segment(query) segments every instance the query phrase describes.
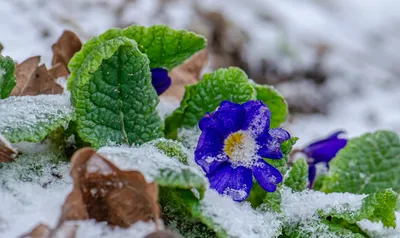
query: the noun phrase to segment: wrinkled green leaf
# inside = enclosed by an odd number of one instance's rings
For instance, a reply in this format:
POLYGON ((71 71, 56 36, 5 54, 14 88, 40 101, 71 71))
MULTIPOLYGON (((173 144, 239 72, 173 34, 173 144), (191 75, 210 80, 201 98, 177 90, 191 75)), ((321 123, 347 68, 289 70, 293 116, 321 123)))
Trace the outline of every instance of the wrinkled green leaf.
POLYGON ((32 142, 40 142, 53 131, 60 127, 66 127, 71 119, 72 117, 72 108, 70 104, 69 98, 62 95, 41 95, 37 96, 11 97, 0 101, 0 109, 1 113, 0 120, 0 134, 3 134, 10 142, 14 143, 23 141, 32 142))
POLYGON ((188 155, 184 146, 179 142, 172 140, 165 139, 161 138, 163 139, 156 140, 151 143, 166 155, 172 158, 176 158, 177 159, 182 163, 187 165, 188 163, 188 155))
POLYGON ((13 88, 15 87, 16 83, 16 79, 14 74, 15 66, 15 65, 12 58, 8 57, 9 56, 5 57, 0 55, 0 98, 3 99, 7 98, 10 94, 13 88))
POLYGON ((327 192, 349 192, 358 194, 367 193, 373 193, 386 188, 392 188, 395 192, 400 192, 400 142, 399 137, 396 133, 388 131, 376 131, 378 132, 364 134, 363 136, 349 140, 345 148, 340 151, 330 163, 330 169, 327 177, 323 183, 322 191, 327 192))
POLYGON ((71 75, 68 80, 68 87, 70 90, 74 87, 75 83, 76 74, 81 67, 85 59, 94 49, 105 41, 123 36, 135 40, 138 44, 139 49, 141 52, 146 54, 150 61, 150 68, 164 67, 170 70, 183 62, 197 52, 205 48, 207 43, 205 38, 194 33, 184 30, 175 30, 165 25, 156 25, 149 27, 133 25, 125 29, 120 29, 114 28, 107 31, 98 37, 94 37, 84 44, 80 52, 76 53, 68 65, 71 75))
POLYGON ((305 159, 301 158, 296 160, 293 164, 293 166, 284 182, 285 186, 289 187, 294 191, 301 191, 307 188, 308 178, 308 165, 305 159))
POLYGON ((286 120, 288 113, 288 105, 284 98, 283 97, 275 88, 271 86, 265 85, 252 84, 255 89, 256 89, 257 95, 257 99, 262 101, 267 105, 271 112, 271 128, 276 128, 286 120))
POLYGON ((219 69, 210 74, 205 74, 200 82, 195 85, 186 86, 186 89, 184 97, 179 108, 174 111, 172 115, 167 118, 165 122, 166 126, 165 132, 167 138, 175 139, 177 135, 177 131, 179 127, 191 128, 197 125, 200 119, 208 112, 212 112, 219 106, 222 101, 227 100, 236 103, 242 103, 256 99, 256 92, 249 82, 247 75, 240 69, 235 67, 231 67, 227 69, 219 69))
POLYGON ((155 108, 159 100, 156 92, 152 85, 148 58, 139 51, 136 42, 125 37, 118 37, 113 39, 105 41, 95 48, 85 59, 76 76, 76 86, 72 90, 72 101, 75 108, 77 129, 78 134, 82 140, 89 143, 96 148, 112 143, 123 144, 140 144, 162 136, 163 124, 155 108))

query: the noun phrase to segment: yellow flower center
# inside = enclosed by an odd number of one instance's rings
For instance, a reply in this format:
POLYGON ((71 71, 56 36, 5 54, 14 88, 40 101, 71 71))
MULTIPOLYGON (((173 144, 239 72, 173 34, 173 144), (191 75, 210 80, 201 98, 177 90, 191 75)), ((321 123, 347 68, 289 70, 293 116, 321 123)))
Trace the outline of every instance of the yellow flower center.
POLYGON ((253 138, 247 133, 243 131, 238 131, 231 134, 225 139, 224 144, 224 152, 230 157, 230 162, 235 165, 239 165, 247 167, 250 167, 252 163, 255 159, 257 148, 257 146, 253 138))

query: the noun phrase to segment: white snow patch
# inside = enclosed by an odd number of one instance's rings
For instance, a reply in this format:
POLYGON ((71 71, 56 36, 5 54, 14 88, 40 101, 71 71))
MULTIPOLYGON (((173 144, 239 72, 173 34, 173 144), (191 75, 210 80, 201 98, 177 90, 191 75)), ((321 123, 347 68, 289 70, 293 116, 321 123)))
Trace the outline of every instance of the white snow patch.
POLYGON ((244 203, 239 203, 235 202, 229 197, 223 196, 212 190, 207 190, 204 198, 201 202, 201 209, 207 217, 211 217, 214 222, 219 226, 225 229, 230 237, 262 238, 271 237, 275 237, 279 232, 281 223, 277 218, 277 213, 261 211, 256 211, 252 209, 250 204, 246 202, 244 203))

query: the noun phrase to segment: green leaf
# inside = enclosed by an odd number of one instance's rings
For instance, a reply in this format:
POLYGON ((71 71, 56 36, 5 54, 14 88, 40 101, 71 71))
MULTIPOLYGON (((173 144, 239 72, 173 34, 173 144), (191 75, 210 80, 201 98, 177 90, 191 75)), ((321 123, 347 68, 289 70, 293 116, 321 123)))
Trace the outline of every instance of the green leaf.
POLYGON ((345 148, 340 151, 337 155, 330 163, 330 169, 327 177, 323 183, 322 191, 327 192, 347 192, 359 194, 366 193, 373 193, 386 188, 392 188, 395 192, 400 192, 400 142, 399 137, 396 133, 388 131, 376 131, 378 132, 364 134, 363 136, 349 140, 345 148))
POLYGON ((14 74, 15 66, 14 62, 13 62, 12 58, 8 57, 9 56, 5 57, 0 55, 0 99, 4 99, 8 97, 15 86, 16 84, 16 79, 14 74))
POLYGON ((242 103, 256 99, 256 92, 249 82, 247 75, 240 69, 235 67, 231 67, 227 69, 219 69, 210 74, 205 74, 200 82, 195 85, 186 86, 185 94, 180 106, 165 120, 166 128, 166 137, 174 139, 177 137, 177 131, 179 127, 191 128, 197 125, 200 119, 208 112, 212 112, 219 106, 222 101, 227 100, 237 103, 242 103))
POLYGON ((85 59, 76 76, 76 86, 72 90, 72 101, 75 108, 77 129, 78 134, 82 140, 89 143, 96 148, 112 143, 123 144, 140 144, 163 136, 163 124, 156 109, 159 100, 156 92, 152 85, 148 58, 139 51, 136 42, 125 37, 118 37, 113 39, 105 41, 95 48, 85 59))
POLYGON ((24 141, 31 142, 40 142, 53 131, 60 127, 66 127, 71 119, 72 117, 72 109, 69 98, 63 95, 41 95, 37 96, 11 97, 0 101, 0 109, 1 113, 0 120, 0 134, 2 134, 12 143, 24 141))
POLYGON ((162 138, 151 142, 156 147, 166 155, 171 158, 175 158, 182 163, 186 165, 188 165, 188 153, 182 143, 172 140, 162 138))
POLYGON ((172 29, 166 25, 156 25, 148 27, 133 25, 123 30, 123 36, 133 39, 137 42, 141 51, 147 55, 150 60, 150 67, 153 68, 163 67, 169 70, 179 65, 192 56, 192 55, 206 47, 207 43, 205 38, 194 33, 184 30, 176 30, 172 29))
POLYGON ((202 238, 212 238, 216 237, 225 238, 229 237, 225 230, 213 222, 211 218, 204 216, 201 210, 200 201, 191 191, 179 189, 169 189, 161 188, 160 191, 159 199, 163 212, 165 222, 169 228, 178 231, 183 237, 202 238))
POLYGON ((276 128, 286 120, 288 113, 288 105, 284 98, 283 97, 275 88, 271 86, 265 85, 252 84, 252 86, 256 89, 257 95, 257 99, 262 101, 267 105, 271 112, 271 128, 276 128))
POLYGON ((72 89, 74 87, 76 74, 81 67, 85 59, 94 49, 105 41, 123 36, 132 39, 136 41, 141 52, 146 54, 150 61, 150 68, 156 68, 161 67, 166 68, 169 70, 182 63, 198 51, 203 49, 206 47, 207 43, 205 38, 194 33, 184 30, 175 30, 165 25, 156 25, 148 27, 133 25, 125 29, 121 29, 113 28, 107 31, 98 37, 94 37, 84 44, 80 52, 76 53, 69 63, 68 67, 71 72, 71 75, 68 80, 68 89, 72 89))
POLYGON ((284 181, 285 186, 289 187, 294 191, 301 191, 307 188, 308 178, 308 165, 304 158, 300 158, 295 161, 292 168, 287 176, 284 181))

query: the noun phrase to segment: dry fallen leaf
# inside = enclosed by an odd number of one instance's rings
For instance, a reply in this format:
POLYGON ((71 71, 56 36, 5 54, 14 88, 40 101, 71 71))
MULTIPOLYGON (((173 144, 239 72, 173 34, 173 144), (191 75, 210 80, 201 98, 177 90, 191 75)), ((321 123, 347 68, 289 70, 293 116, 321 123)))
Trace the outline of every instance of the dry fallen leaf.
POLYGON ((15 156, 16 156, 18 152, 15 150, 7 140, 7 139, 0 135, 0 162, 11 162, 15 160, 15 156))
POLYGON ((169 231, 158 231, 154 232, 146 236, 145 238, 180 238, 180 236, 176 234, 169 231))
POLYGON ((39 225, 32 229, 32 230, 30 233, 22 235, 20 238, 46 238, 50 237, 50 233, 51 231, 49 227, 47 225, 43 224, 39 224, 39 225))
POLYGON ((69 220, 95 219, 98 221, 107 221, 109 225, 114 225, 122 227, 127 227, 140 220, 148 221, 154 218, 157 222, 160 213, 157 201, 158 195, 158 189, 155 183, 147 183, 143 175, 137 171, 123 171, 119 169, 113 164, 90 148, 84 148, 79 150, 72 156, 71 163, 71 175, 74 180, 74 186, 73 190, 64 203, 60 223, 69 220))
POLYGON ((30 95, 32 96, 42 94, 60 94, 63 92, 63 88, 58 84, 56 82, 54 77, 50 74, 45 65, 38 66, 40 60, 40 56, 36 56, 29 58, 20 64, 16 65, 15 73, 17 81, 15 88, 11 91, 11 96, 25 96, 30 95))
POLYGON ((200 75, 203 68, 207 65, 208 61, 208 53, 207 49, 201 51, 194 55, 183 64, 173 69, 170 74, 171 80, 172 81, 171 86, 166 92, 162 94, 162 96, 175 97, 180 100, 182 99, 185 91, 185 86, 188 85, 197 83, 200 79, 200 75))
POLYGON ((61 36, 57 41, 56 43, 52 45, 53 55, 52 63, 53 67, 58 64, 59 64, 58 68, 59 67, 63 69, 58 72, 62 72, 67 73, 63 75, 58 73, 58 77, 60 77, 68 75, 69 73, 67 66, 70 60, 76 52, 77 52, 81 49, 82 45, 82 44, 79 38, 74 32, 67 30, 65 30, 61 36))
POLYGON ((64 226, 55 228, 56 229, 50 229, 47 225, 43 224, 39 224, 39 225, 34 228, 33 228, 31 232, 23 235, 19 238, 52 238, 56 237, 61 238, 75 238, 76 236, 77 226, 75 225, 68 224, 64 226))

